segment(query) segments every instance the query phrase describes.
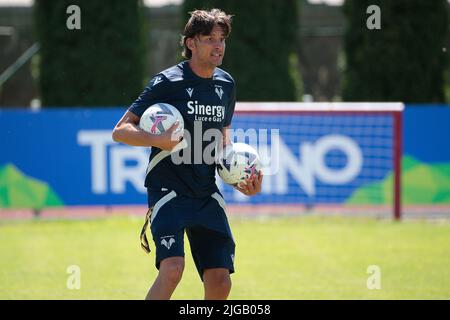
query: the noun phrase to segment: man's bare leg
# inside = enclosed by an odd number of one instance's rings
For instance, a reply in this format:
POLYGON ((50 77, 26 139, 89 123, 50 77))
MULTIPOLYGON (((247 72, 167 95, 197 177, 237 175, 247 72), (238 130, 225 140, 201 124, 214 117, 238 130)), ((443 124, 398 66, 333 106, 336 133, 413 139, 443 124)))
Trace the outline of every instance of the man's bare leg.
POLYGON ((214 268, 212 269, 205 269, 203 275, 204 286, 205 292, 205 300, 226 300, 230 292, 232 283, 231 282, 230 274, 228 269, 224 268, 214 268))
POLYGON ((166 300, 170 299, 179 282, 181 280, 184 268, 184 257, 171 257, 165 259, 161 261, 158 275, 148 293, 145 300, 166 300))

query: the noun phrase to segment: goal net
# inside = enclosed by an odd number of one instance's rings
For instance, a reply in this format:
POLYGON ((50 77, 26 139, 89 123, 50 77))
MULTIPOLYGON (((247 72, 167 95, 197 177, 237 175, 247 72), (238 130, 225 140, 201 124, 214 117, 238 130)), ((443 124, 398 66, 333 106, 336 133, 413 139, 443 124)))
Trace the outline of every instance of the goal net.
POLYGON ((400 218, 401 212, 400 196, 401 188, 400 182, 402 143, 402 113, 405 106, 401 103, 237 103, 231 134, 233 142, 243 142, 251 144, 258 150, 263 167, 264 177, 262 193, 256 197, 246 197, 217 180, 228 204, 236 204, 242 207, 255 204, 273 208, 284 208, 289 207, 294 210, 365 213, 392 213, 395 218, 400 218))

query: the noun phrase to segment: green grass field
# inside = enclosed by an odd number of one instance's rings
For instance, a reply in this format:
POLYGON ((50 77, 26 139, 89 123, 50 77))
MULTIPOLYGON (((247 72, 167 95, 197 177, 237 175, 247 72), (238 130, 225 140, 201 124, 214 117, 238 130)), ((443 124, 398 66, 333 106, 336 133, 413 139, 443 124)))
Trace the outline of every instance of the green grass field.
MULTIPOLYGON (((450 299, 450 222, 434 223, 419 221, 405 221, 401 223, 363 218, 307 217, 256 219, 229 219, 237 243, 235 265, 236 273, 232 275, 233 285, 230 299, 450 299), (367 285, 367 268, 371 265, 379 266, 381 273, 381 290, 368 290, 367 285)), ((59 220, 44 221, 0 222, 0 299, 143 299, 157 272, 154 266, 154 248, 148 256, 140 247, 139 234, 143 219, 134 217, 117 217, 105 219, 76 221, 59 220), (81 271, 81 289, 69 290, 66 285, 70 275, 66 269, 71 265, 78 265, 81 271)), ((183 278, 173 297, 175 299, 203 299, 203 288, 197 273, 186 241, 186 266, 183 278)))

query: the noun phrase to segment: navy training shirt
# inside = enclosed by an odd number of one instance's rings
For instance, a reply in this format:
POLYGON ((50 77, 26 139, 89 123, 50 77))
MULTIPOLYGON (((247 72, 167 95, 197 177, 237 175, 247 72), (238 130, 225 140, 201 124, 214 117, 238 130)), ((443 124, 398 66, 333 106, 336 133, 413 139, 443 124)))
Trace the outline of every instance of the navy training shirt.
POLYGON ((210 151, 209 145, 213 142, 215 138, 201 139, 207 129, 219 130, 231 124, 236 100, 234 79, 226 72, 216 67, 212 78, 201 78, 192 71, 187 60, 176 65, 156 75, 128 110, 140 117, 148 107, 156 103, 168 103, 177 108, 183 117, 185 130, 189 132, 191 139, 184 139, 189 143, 189 147, 173 153, 178 153, 178 159, 190 159, 179 163, 173 163, 171 154, 156 147, 152 147, 144 186, 151 190, 168 189, 189 197, 202 197, 210 195, 218 190, 215 181, 215 163, 206 163, 203 158, 198 155, 200 148, 193 145, 200 141, 202 156, 205 148, 210 151), (197 155, 193 156, 196 149, 197 155))

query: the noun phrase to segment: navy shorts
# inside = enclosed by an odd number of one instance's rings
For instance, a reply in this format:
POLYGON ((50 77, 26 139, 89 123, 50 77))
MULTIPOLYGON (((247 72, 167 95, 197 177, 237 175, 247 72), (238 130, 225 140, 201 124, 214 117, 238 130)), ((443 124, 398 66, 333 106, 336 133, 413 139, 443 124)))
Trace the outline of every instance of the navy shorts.
POLYGON ((148 198, 149 206, 152 210, 150 222, 150 228, 156 248, 156 258, 155 265, 158 270, 162 260, 169 257, 184 257, 184 232, 186 232, 190 245, 193 258, 198 272, 203 281, 203 270, 211 268, 227 268, 230 273, 234 273, 234 264, 235 244, 225 211, 225 202, 221 194, 217 192, 209 196, 200 198, 192 198, 181 195, 177 195, 175 191, 148 191, 148 198))

